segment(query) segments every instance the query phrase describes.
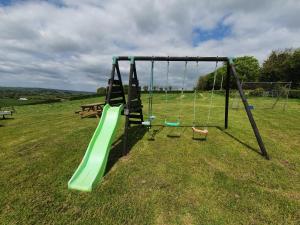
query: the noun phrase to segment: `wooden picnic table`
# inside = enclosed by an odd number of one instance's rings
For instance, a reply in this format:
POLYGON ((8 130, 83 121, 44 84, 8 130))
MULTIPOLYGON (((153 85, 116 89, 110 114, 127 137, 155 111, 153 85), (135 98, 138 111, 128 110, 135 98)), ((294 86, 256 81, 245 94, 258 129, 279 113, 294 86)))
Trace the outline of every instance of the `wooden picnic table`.
POLYGON ((94 110, 102 110, 104 105, 106 104, 103 103, 93 103, 89 104, 81 105, 82 111, 84 111, 89 110, 87 111, 94 110))
POLYGON ((5 119, 5 115, 9 115, 12 116, 13 114, 13 112, 11 111, 0 111, 0 117, 1 115, 3 119, 5 119))
POLYGON ((105 103, 93 103, 89 104, 81 105, 81 111, 77 111, 74 113, 79 113, 81 117, 82 118, 96 116, 98 119, 101 115, 103 110, 103 105, 104 107, 105 103))
POLYGON ((5 119, 5 116, 8 115, 13 116, 13 112, 14 113, 16 112, 13 106, 9 106, 11 107, 0 107, 0 116, 2 116, 2 119, 5 119))

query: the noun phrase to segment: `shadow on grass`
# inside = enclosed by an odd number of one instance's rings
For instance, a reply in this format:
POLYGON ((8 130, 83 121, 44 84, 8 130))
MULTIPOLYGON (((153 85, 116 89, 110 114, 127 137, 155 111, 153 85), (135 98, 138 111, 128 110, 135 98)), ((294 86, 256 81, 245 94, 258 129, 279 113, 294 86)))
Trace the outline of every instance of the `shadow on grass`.
MULTIPOLYGON (((123 146, 124 142, 123 141, 124 134, 122 134, 112 145, 112 147, 110 151, 106 168, 105 175, 108 173, 115 164, 123 155, 122 156, 123 146)), ((147 128, 143 126, 134 126, 129 128, 128 137, 128 154, 134 145, 140 140, 141 140, 147 131, 147 128)))
MULTIPOLYGON (((112 147, 110 151, 106 168, 105 175, 108 173, 115 164, 123 155, 122 156, 123 146, 123 140, 124 134, 122 134, 112 145, 112 147)), ((147 128, 143 126, 134 126, 129 129, 128 142, 128 147, 129 153, 132 148, 138 141, 142 139, 147 132, 149 132, 147 128)), ((257 149, 254 148, 248 144, 244 142, 228 132, 223 128, 219 126, 210 125, 205 127, 213 127, 219 130, 231 138, 244 146, 254 152, 262 156, 261 152, 257 149)), ((155 140, 155 136, 161 132, 164 128, 166 126, 160 125, 153 125, 151 129, 153 129, 152 134, 149 134, 151 138, 148 138, 148 140, 153 141, 155 140)), ((184 131, 182 131, 179 135, 175 134, 168 134, 167 137, 170 138, 180 138, 181 134, 185 131, 185 129, 192 126, 179 126, 184 128, 184 131)), ((204 137, 194 137, 193 140, 198 141, 205 141, 208 139, 204 137)))
POLYGON ((181 136, 181 134, 168 134, 167 137, 170 138, 180 138, 181 136))
POLYGON ((205 141, 208 139, 204 137, 192 137, 192 140, 199 141, 205 141))
POLYGON ((149 133, 148 140, 151 141, 155 141, 155 139, 156 135, 157 135, 163 130, 164 126, 162 125, 151 125, 153 126, 149 129, 148 130, 148 135, 149 133))
POLYGON ((1 117, 0 120, 14 120, 14 117, 3 117, 5 118, 1 117))
POLYGON ((263 156, 261 152, 258 149, 254 148, 248 144, 239 139, 232 134, 231 134, 225 130, 225 129, 218 126, 216 126, 216 128, 223 132, 225 134, 233 139, 247 148, 252 151, 260 155, 261 156, 263 156))
POLYGON ((80 116, 79 114, 80 119, 84 119, 87 120, 92 119, 90 120, 94 119, 93 120, 97 119, 97 121, 100 121, 100 116, 98 119, 96 116, 92 116, 80 117, 80 116))
POLYGON ((177 139, 175 138, 180 138, 185 131, 188 126, 178 126, 174 127, 170 126, 164 126, 170 129, 171 130, 175 130, 171 132, 170 132, 166 135, 168 138, 172 138, 177 139), (181 129, 182 128, 184 129, 181 129))

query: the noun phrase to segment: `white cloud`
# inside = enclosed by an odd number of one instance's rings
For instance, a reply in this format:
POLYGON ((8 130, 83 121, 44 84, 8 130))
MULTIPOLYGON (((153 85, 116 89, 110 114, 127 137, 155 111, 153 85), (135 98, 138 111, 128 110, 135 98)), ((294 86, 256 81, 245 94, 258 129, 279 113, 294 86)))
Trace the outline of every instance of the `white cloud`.
MULTIPOLYGON (((94 91, 100 85, 105 85, 111 68, 111 56, 116 55, 178 55, 225 56, 254 55, 262 62, 272 49, 299 47, 300 41, 300 25, 298 20, 300 9, 300 2, 296 0, 279 1, 240 1, 236 0, 214 1, 200 1, 196 0, 180 1, 171 0, 167 1, 151 0, 140 1, 134 0, 123 1, 119 0, 104 1, 92 0, 54 0, 49 2, 35 1, 17 2, 11 5, 0 7, 0 75, 1 85, 10 86, 33 86, 94 91), (231 27, 230 35, 220 40, 208 40, 193 47, 193 30, 197 27, 207 31, 214 29, 220 21, 231 27)), ((163 84, 165 76, 165 64, 157 63, 156 74, 156 83, 163 84)), ((148 82, 149 64, 144 63, 139 66, 141 84, 148 82)), ((215 66, 212 64, 206 65, 200 64, 200 73, 209 71, 215 66)), ((189 76, 196 76, 195 65, 190 66, 189 76)), ((126 76, 128 67, 123 63, 121 68, 126 76)), ((173 65, 180 76, 180 65, 173 65)), ((191 80, 189 87, 195 82, 191 80)))

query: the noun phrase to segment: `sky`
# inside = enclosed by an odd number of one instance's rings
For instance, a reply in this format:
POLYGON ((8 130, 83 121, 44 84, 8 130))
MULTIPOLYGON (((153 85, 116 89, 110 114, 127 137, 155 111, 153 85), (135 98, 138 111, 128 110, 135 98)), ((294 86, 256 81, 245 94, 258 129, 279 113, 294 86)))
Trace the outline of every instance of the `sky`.
MULTIPOLYGON (((119 55, 198 56, 240 56, 249 55, 254 56, 262 63, 272 50, 291 48, 296 48, 300 46, 300 0, 217 0, 213 1, 205 0, 126 0, 54 0, 42 1, 0 0, 0 86, 12 86, 35 87, 89 91, 95 91, 97 87, 106 86, 111 68, 112 56, 119 55)), ((193 63, 189 63, 186 84, 186 88, 192 87, 196 82, 198 74, 203 74, 213 71, 215 63, 199 63, 198 67, 193 63)), ((184 68, 184 63, 170 63, 170 82, 174 87, 181 86, 184 68)), ((159 62, 155 63, 154 78, 155 85, 163 87, 166 83, 166 63, 159 62)), ((150 68, 150 62, 137 64, 139 78, 141 85, 145 85, 149 82, 150 68)), ((128 63, 120 63, 124 83, 128 81, 128 63)))

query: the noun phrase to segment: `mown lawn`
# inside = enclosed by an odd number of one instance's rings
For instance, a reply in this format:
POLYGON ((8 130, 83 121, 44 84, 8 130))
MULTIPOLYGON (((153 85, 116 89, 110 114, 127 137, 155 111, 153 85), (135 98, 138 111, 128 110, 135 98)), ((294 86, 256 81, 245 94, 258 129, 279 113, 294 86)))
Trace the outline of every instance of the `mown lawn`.
MULTIPOLYGON (((0 224, 221 224, 300 224, 300 100, 289 100, 287 111, 283 112, 279 104, 274 110, 257 108, 253 112, 271 160, 265 160, 258 152, 258 147, 245 113, 242 109, 237 110, 229 109, 229 129, 224 131, 224 96, 215 95, 207 141, 192 139, 191 125, 193 118, 193 94, 186 94, 181 107, 177 95, 170 96, 170 102, 166 107, 163 95, 154 95, 154 113, 157 117, 153 130, 155 134, 155 141, 148 141, 149 135, 143 128, 133 128, 130 137, 131 152, 126 156, 120 158, 121 142, 124 120, 120 126, 117 139, 111 151, 107 173, 101 183, 90 193, 84 193, 67 190, 67 183, 81 160, 91 137, 97 125, 97 118, 81 119, 74 112, 83 103, 100 102, 99 98, 50 104, 16 107, 17 113, 13 119, 0 120, 0 224), (168 128, 161 126, 167 114, 167 120, 175 120, 181 109, 183 128, 168 128), (171 138, 166 135, 180 133, 180 138, 171 138)), ((205 124, 210 97, 206 94, 198 94, 197 119, 199 124, 205 124)), ((264 99, 257 99, 261 104, 264 99)), ((147 106, 145 97, 143 105, 147 106)))

